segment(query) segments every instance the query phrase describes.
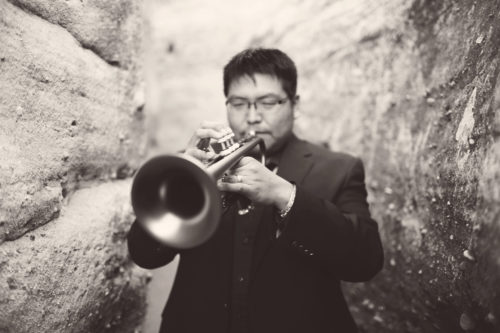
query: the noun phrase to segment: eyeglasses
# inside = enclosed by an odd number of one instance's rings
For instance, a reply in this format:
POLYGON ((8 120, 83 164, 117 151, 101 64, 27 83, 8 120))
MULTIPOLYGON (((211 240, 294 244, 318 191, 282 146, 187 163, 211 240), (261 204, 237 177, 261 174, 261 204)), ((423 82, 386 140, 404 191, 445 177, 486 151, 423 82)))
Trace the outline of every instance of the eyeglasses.
POLYGON ((253 104, 256 110, 273 110, 276 106, 281 105, 287 102, 288 98, 287 97, 283 98, 273 97, 264 97, 253 102, 246 99, 240 98, 231 98, 226 101, 226 106, 232 110, 237 111, 248 111, 253 104))

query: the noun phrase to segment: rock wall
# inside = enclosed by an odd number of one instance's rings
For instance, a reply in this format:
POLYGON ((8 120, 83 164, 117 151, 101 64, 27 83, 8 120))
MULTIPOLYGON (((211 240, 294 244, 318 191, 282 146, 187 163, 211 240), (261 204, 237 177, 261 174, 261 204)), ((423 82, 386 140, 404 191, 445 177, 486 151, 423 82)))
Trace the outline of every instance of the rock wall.
POLYGON ((76 1, 0 0, 0 332, 132 332, 140 323, 144 310, 145 285, 148 277, 132 265, 127 256, 125 236, 132 219, 129 201, 130 177, 143 157, 146 145, 143 116, 144 96, 140 63, 142 14, 139 1, 76 1))
POLYGON ((384 271, 368 284, 345 284, 352 311, 363 332, 498 332, 500 328, 500 157, 500 88, 499 84, 500 5, 498 1, 405 0, 391 1, 360 0, 350 1, 267 1, 245 6, 244 2, 219 0, 205 6, 199 1, 172 1, 158 9, 152 19, 156 34, 156 100, 151 122, 159 126, 152 139, 160 150, 179 149, 202 119, 224 119, 221 69, 231 55, 248 46, 268 46, 281 48, 295 59, 299 70, 300 116, 296 123, 299 135, 315 142, 360 156, 365 163, 372 212, 379 223, 385 249, 386 262, 384 271), (167 22, 160 19, 168 13, 173 17, 167 22), (168 103, 160 96, 169 96, 168 103))
POLYGON ((318 50, 299 60, 303 73, 307 109, 303 110, 306 121, 302 133, 320 133, 314 138, 336 149, 353 152, 364 159, 368 176, 372 211, 381 226, 386 256, 385 270, 372 282, 363 286, 346 286, 359 322, 367 332, 495 332, 499 330, 500 302, 498 285, 500 281, 499 242, 500 223, 498 114, 498 89, 500 30, 498 1, 467 2, 437 1, 392 2, 381 6, 375 2, 365 1, 342 19, 335 20, 335 4, 324 11, 325 20, 336 27, 325 34, 318 33, 326 24, 298 25, 293 32, 271 41, 298 52, 299 48, 318 50), (303 35, 300 42, 294 37, 303 35), (345 22, 341 29, 337 24, 345 22))

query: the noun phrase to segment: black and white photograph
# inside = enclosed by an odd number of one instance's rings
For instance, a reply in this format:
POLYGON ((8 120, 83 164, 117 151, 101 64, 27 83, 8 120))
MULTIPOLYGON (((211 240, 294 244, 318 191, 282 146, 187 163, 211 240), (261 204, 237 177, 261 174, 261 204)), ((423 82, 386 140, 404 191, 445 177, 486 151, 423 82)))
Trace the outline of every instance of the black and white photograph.
POLYGON ((120 0, 0 0, 0 333, 500 333, 500 55, 500 0, 120 0))

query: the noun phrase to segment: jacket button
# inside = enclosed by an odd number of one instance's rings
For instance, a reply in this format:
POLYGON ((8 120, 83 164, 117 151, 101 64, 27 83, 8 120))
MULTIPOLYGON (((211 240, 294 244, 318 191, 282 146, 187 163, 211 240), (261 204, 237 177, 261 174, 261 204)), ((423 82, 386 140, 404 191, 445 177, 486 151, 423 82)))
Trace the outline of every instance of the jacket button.
POLYGON ((309 256, 313 256, 314 254, 315 253, 311 252, 310 251, 309 256))
POLYGON ((293 244, 291 245, 297 247, 298 245, 298 241, 294 240, 294 242, 293 240, 291 244, 293 244))
POLYGON ((226 308, 227 310, 228 306, 228 303, 224 303, 223 305, 225 309, 226 308))

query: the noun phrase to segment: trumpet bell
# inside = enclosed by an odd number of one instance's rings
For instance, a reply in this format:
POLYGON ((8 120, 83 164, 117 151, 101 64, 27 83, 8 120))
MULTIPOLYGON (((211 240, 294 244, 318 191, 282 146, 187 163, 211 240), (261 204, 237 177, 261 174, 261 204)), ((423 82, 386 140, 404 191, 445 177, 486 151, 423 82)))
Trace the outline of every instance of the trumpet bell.
POLYGON ((203 243, 211 237, 217 228, 222 209, 220 194, 217 188, 215 180, 212 175, 206 172, 204 165, 195 159, 184 155, 163 155, 152 158, 140 168, 135 176, 131 193, 132 205, 138 220, 151 235, 161 243, 179 249, 185 249, 194 247, 203 243))

